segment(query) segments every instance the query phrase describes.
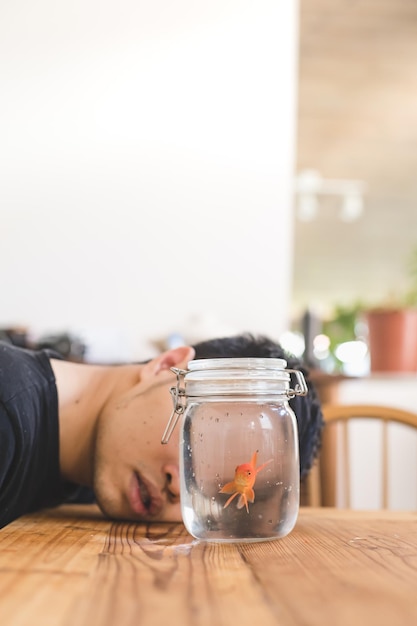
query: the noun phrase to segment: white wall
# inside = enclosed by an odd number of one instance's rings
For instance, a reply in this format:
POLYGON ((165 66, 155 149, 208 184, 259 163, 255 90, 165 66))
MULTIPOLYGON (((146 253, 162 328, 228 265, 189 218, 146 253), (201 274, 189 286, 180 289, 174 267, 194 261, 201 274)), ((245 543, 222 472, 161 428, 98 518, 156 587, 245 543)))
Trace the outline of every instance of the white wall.
POLYGON ((23 323, 36 333, 69 330, 83 333, 92 341, 109 341, 110 358, 136 358, 149 338, 162 337, 195 322, 217 330, 265 332, 276 338, 287 327, 292 266, 291 178, 293 173, 296 100, 298 1, 263 0, 152 0, 75 0, 63 3, 52 0, 18 0, 0 3, 0 294, 0 326, 23 323))

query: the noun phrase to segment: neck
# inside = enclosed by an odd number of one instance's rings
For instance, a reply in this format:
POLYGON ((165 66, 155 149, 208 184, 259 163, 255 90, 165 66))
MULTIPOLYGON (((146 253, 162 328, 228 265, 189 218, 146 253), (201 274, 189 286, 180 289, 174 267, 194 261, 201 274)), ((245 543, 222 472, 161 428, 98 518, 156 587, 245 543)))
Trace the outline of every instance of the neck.
POLYGON ((100 366, 72 363, 64 361, 52 360, 51 364, 55 375, 58 394, 59 416, 59 452, 61 476, 63 480, 92 487, 93 477, 93 461, 96 425, 101 413, 116 392, 125 384, 129 384, 133 376, 138 376, 138 366, 100 366), (130 371, 131 376, 127 375, 130 371))

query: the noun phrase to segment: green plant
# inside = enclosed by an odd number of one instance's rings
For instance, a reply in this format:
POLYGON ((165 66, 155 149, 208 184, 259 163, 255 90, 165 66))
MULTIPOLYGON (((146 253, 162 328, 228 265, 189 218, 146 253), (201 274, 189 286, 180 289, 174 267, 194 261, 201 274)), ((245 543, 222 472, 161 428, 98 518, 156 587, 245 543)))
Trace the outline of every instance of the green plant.
POLYGON ((362 302, 357 302, 351 305, 339 305, 335 307, 332 317, 324 321, 322 327, 322 332, 330 339, 329 351, 333 360, 335 370, 340 370, 343 364, 337 357, 335 352, 337 347, 344 342, 353 341, 359 338, 360 332, 358 325, 364 306, 362 302))
POLYGON ((358 316, 364 307, 359 303, 355 303, 354 305, 348 306, 341 305, 336 306, 332 317, 323 323, 323 333, 329 337, 333 346, 356 338, 356 329, 358 316))

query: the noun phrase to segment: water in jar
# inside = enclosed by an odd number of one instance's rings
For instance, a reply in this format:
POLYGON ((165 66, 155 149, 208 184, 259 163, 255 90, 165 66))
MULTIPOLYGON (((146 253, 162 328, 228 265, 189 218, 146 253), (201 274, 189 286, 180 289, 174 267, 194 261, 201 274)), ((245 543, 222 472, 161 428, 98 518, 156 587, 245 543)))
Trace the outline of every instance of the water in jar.
POLYGON ((299 508, 299 464, 297 427, 294 414, 286 401, 253 400, 224 398, 210 399, 205 398, 201 402, 197 400, 190 402, 182 422, 180 442, 181 503, 183 519, 188 531, 198 539, 227 542, 275 539, 287 535, 295 525, 299 508))

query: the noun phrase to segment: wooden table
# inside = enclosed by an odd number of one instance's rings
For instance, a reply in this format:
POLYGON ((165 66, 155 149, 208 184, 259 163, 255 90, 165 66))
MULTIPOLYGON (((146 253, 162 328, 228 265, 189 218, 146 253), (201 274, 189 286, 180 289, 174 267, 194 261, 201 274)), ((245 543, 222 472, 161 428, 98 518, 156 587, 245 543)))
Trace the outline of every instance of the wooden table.
POLYGON ((278 541, 247 544, 201 544, 189 536, 182 524, 139 524, 105 521, 93 506, 76 506, 62 507, 23 517, 0 531, 0 623, 9 626, 195 626, 313 626, 412 626, 417 623, 417 513, 339 511, 332 509, 302 509, 294 532, 278 541))

